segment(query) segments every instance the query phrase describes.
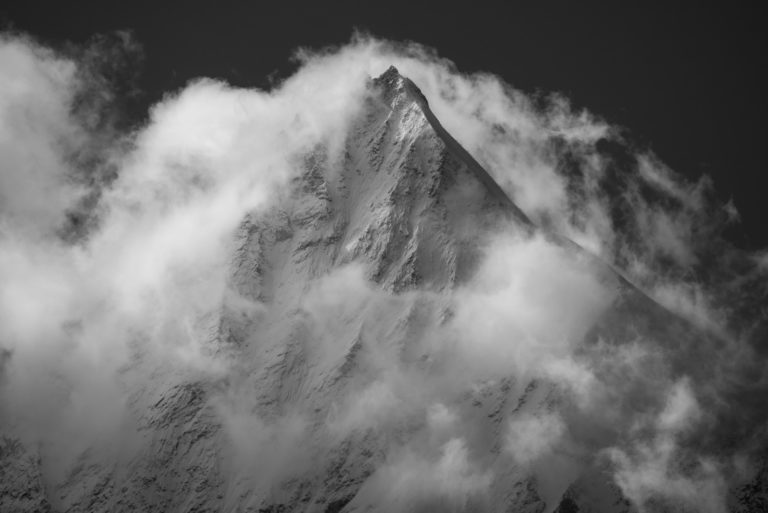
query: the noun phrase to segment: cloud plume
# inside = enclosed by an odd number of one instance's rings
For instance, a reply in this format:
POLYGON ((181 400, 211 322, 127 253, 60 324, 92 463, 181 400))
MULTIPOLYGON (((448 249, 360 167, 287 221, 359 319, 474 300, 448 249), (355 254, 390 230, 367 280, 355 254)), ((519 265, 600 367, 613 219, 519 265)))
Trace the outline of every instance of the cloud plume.
MULTIPOLYGON (((125 133, 110 115, 118 99, 115 86, 99 74, 98 60, 67 56, 20 34, 3 34, 0 45, 0 429, 41 448, 42 457, 56 462, 46 471, 60 480, 86 449, 120 438, 141 445, 142 413, 159 400, 153 393, 196 381, 211 383, 209 403, 229 447, 228 464, 265 493, 306 468, 332 468, 343 440, 366 440, 376 465, 359 471, 367 480, 349 507, 374 503, 392 511, 459 511, 488 509, 505 478, 539 480, 548 501, 557 500, 574 480, 572 469, 606 465, 620 491, 640 510, 674 504, 703 511, 725 511, 729 479, 746 479, 750 451, 764 446, 765 415, 755 401, 768 387, 764 366, 765 309, 754 308, 765 297, 766 253, 742 253, 721 236, 736 219, 732 205, 717 204, 708 178, 691 184, 596 115, 574 109, 559 95, 537 102, 490 73, 464 74, 429 48, 357 34, 343 47, 297 51, 298 70, 271 90, 243 89, 204 77, 166 95, 140 127, 125 133), (392 65, 416 83, 447 130, 477 158, 516 204, 541 228, 533 234, 489 226, 472 275, 449 290, 383 288, 367 268, 350 257, 328 273, 300 283, 272 284, 273 297, 240 285, 232 264, 249 250, 237 245, 245 220, 271 215, 320 154, 324 183, 333 183, 352 158, 347 142, 372 99, 370 81, 392 65), (278 373, 252 355, 272 357, 294 373, 325 380, 315 389, 275 387, 261 378, 278 373), (718 433, 739 422, 744 442, 713 443, 718 433), (636 307, 646 313, 629 321, 615 313, 636 307), (642 325, 663 309, 665 327, 642 325), (225 340, 224 322, 242 347, 225 340), (83 103, 83 94, 107 99, 83 103), (279 322, 296 319, 290 330, 279 322)), ((290 226, 323 216, 307 203, 290 226)), ((265 234, 276 247, 287 234, 265 234)), ((348 254, 365 245, 361 235, 348 254)))

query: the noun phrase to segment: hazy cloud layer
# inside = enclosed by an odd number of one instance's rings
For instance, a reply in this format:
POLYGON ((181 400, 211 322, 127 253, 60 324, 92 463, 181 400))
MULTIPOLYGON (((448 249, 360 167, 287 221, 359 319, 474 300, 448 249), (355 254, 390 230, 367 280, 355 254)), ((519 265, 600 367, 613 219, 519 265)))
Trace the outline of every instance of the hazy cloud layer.
MULTIPOLYGON (((241 472, 253 472, 251 461, 270 462, 276 480, 310 464, 310 455, 296 448, 310 439, 321 445, 370 428, 397 431, 407 419, 418 418, 420 438, 394 446, 356 500, 387 503, 394 512, 407 499, 423 510, 439 507, 447 511, 482 505, 501 464, 533 472, 550 457, 574 462, 586 451, 597 453, 613 469, 616 483, 640 509, 655 501, 669 501, 706 511, 722 511, 733 448, 720 455, 704 442, 728 415, 749 419, 743 432, 755 438, 765 419, 746 403, 722 406, 734 389, 763 390, 766 386, 758 336, 767 313, 750 307, 766 294, 767 254, 741 255, 719 235, 738 216, 733 206, 714 203, 708 179, 690 184, 649 154, 638 154, 607 122, 570 108, 566 99, 553 95, 543 106, 490 74, 464 75, 429 49, 358 36, 342 48, 298 52, 299 70, 271 91, 239 89, 211 79, 196 80, 152 107, 148 121, 133 134, 110 129, 96 133, 90 119, 109 119, 110 102, 74 106, 84 90, 114 97, 108 81, 98 79, 98 70, 19 35, 2 35, 0 45, 0 427, 46 447, 57 460, 68 463, 82 450, 130 430, 127 390, 140 386, 155 369, 164 368, 169 381, 236 375, 226 351, 212 351, 220 308, 225 303, 250 316, 267 308, 226 287, 234 234, 246 214, 265 209, 301 170, 305 153, 324 146, 331 162, 341 157, 348 128, 363 104, 367 80, 393 64, 420 87, 441 123, 483 164, 521 209, 546 230, 569 238, 600 258, 566 249, 545 236, 495 235, 474 278, 453 292, 447 303, 451 316, 433 321, 414 345, 429 356, 427 370, 404 366, 396 348, 372 345, 362 352, 367 374, 356 393, 338 400, 319 429, 297 410, 269 420, 255 414, 248 387, 232 385, 213 401, 241 472), (621 285, 606 269, 609 264, 666 307, 717 338, 730 361, 716 364, 708 384, 669 364, 685 350, 639 339, 582 343, 601 316, 619 300, 621 285), (478 432, 461 404, 467 391, 509 378, 522 390, 530 381, 547 382, 572 406, 512 415, 505 411, 500 434, 502 464, 478 456, 488 433, 478 432), (83 181, 82 153, 98 154, 100 180, 83 181), (73 215, 89 219, 85 230, 73 227, 73 215)), ((379 289, 353 264, 319 280, 303 297, 300 307, 317 331, 317 352, 339 352, 334 321, 347 315, 371 320, 417 302, 440 303, 428 293, 390 294, 379 289)), ((702 342, 703 358, 718 359, 702 342)), ((550 479, 568 479, 566 470, 550 479)))

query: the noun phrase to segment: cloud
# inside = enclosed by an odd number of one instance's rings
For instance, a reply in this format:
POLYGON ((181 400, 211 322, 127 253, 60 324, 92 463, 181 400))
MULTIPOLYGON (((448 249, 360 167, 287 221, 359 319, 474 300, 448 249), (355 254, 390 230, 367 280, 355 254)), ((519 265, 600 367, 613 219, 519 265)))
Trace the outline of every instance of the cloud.
POLYGON ((455 315, 447 326, 445 336, 454 341, 463 363, 471 373, 476 366, 482 375, 541 375, 543 368, 557 360, 569 357, 598 317, 609 307, 616 293, 616 285, 601 281, 597 264, 584 254, 574 254, 539 235, 529 239, 499 237, 489 246, 483 262, 471 283, 456 293, 455 315))
POLYGON ((636 440, 629 451, 613 448, 607 452, 617 466, 616 481, 626 496, 643 511, 654 511, 654 505, 689 508, 696 511, 713 512, 723 512, 727 510, 725 502, 726 482, 716 461, 688 453, 679 443, 679 437, 696 423, 702 413, 686 379, 673 384, 667 396, 666 403, 654 421, 655 429, 650 440, 636 440))
POLYGON ((508 422, 504 448, 510 453, 517 463, 528 463, 553 450, 565 431, 565 426, 560 416, 554 413, 547 412, 542 414, 527 414, 513 418, 508 422))
MULTIPOLYGON (((98 426, 95 417, 117 418, 110 405, 120 408, 129 376, 119 370, 137 357, 149 365, 218 376, 224 365, 211 346, 215 334, 216 315, 225 299, 233 296, 225 286, 234 233, 245 215, 267 205, 274 193, 301 170, 301 155, 320 144, 338 152, 348 123, 360 106, 365 84, 340 68, 338 77, 308 66, 273 92, 237 89, 213 80, 197 80, 153 107, 148 123, 134 134, 121 135, 114 141, 95 140, 83 105, 74 106, 82 90, 109 98, 108 84, 82 63, 43 47, 26 37, 4 35, 0 44, 0 90, 2 153, 0 213, 1 309, 0 345, 9 357, 4 365, 3 417, 21 425, 28 421, 30 438, 49 436, 49 427, 61 421, 98 426), (117 167, 116 177, 101 190, 92 212, 99 220, 84 239, 73 244, 60 236, 69 212, 76 209, 87 191, 74 180, 78 162, 72 155, 94 143, 115 145, 102 150, 113 159, 103 164, 117 167), (325 89, 304 86, 321 79, 325 89)), ((96 102, 90 115, 98 116, 112 105, 96 102)), ((89 429, 80 438, 91 439, 89 429)))
POLYGON ((221 419, 223 432, 228 442, 224 447, 227 452, 224 462, 229 471, 247 481, 251 487, 265 493, 271 487, 277 486, 285 480, 300 474, 313 464, 315 447, 312 442, 311 423, 298 411, 290 411, 276 418, 260 416, 257 412, 257 405, 247 387, 229 387, 223 394, 216 394, 211 402, 217 418, 221 419))
POLYGON ((22 224, 25 230, 50 232, 60 223, 64 212, 80 195, 81 191, 67 179, 72 170, 68 161, 68 153, 77 149, 86 135, 69 114, 69 107, 75 93, 76 64, 27 39, 1 35, 0 40, 0 67, 2 74, 0 81, 0 150, 3 156, 0 172, 0 208, 4 221, 22 224))
POLYGON ((437 509, 444 511, 466 511, 473 508, 483 507, 482 497, 489 487, 493 477, 492 472, 480 470, 471 460, 465 441, 461 439, 453 438, 440 447, 437 455, 432 457, 418 455, 418 451, 407 451, 394 456, 392 460, 384 464, 363 488, 352 504, 356 507, 365 507, 371 504, 377 511, 433 511, 437 509))
MULTIPOLYGON (((756 418, 744 431, 756 433, 765 417, 744 401, 729 411, 726 399, 737 384, 754 391, 765 381, 763 369, 742 379, 743 359, 742 321, 750 312, 724 306, 738 276, 708 265, 716 257, 743 263, 719 232, 734 219, 733 205, 719 205, 711 198, 712 181, 686 182, 652 155, 634 150, 610 124, 556 96, 537 102, 490 74, 465 75, 425 46, 385 41, 359 34, 343 47, 297 51, 298 71, 269 91, 236 88, 212 79, 196 79, 153 106, 145 124, 125 134, 111 115, 120 96, 97 66, 108 59, 68 57, 21 35, 0 36, 0 428, 18 433, 58 461, 61 473, 88 448, 126 435, 158 390, 195 379, 216 383, 209 404, 229 445, 228 462, 264 489, 317 466, 343 441, 366 436, 376 450, 370 475, 354 504, 374 502, 399 512, 409 503, 417 510, 480 510, 488 505, 504 463, 484 457, 496 449, 535 474, 553 453, 588 466, 591 453, 607 454, 622 492, 641 508, 657 500, 719 512, 728 483, 722 461, 703 442, 723 418, 756 418), (387 290, 373 282, 365 265, 332 256, 334 271, 284 285, 278 298, 242 286, 232 275, 232 254, 240 254, 244 219, 254 220, 284 200, 293 180, 305 173, 307 154, 323 154, 326 182, 345 165, 345 141, 367 98, 366 82, 393 64, 420 87, 440 121, 483 165, 542 230, 533 236, 489 230, 474 274, 451 291, 387 290), (701 328, 690 378, 677 366, 691 348, 675 317, 664 317, 675 340, 655 340, 662 327, 642 328, 656 304, 638 292, 635 296, 614 269, 665 307, 701 328), (634 308, 641 312, 621 326, 606 326, 608 315, 634 308), (280 368, 254 357, 260 350, 291 371, 288 379, 270 381, 280 368), (303 389, 302 375, 327 377, 314 390, 303 389), (226 315, 239 335, 223 342, 226 315), (79 214, 91 220, 75 231, 72 223, 79 214), (722 353, 742 356, 720 364, 722 353), (105 101, 82 102, 94 94, 105 101), (86 165, 83 154, 99 156, 86 165)), ((768 261, 763 253, 744 258, 746 274, 763 280, 768 261)), ((111 52, 101 39, 88 56, 111 52)), ((552 482, 553 499, 569 483, 552 482)))

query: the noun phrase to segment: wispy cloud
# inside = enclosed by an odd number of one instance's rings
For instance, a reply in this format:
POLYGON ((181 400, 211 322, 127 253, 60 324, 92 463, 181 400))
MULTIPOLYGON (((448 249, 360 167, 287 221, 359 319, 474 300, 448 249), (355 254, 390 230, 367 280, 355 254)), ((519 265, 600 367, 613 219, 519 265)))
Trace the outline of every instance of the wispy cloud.
POLYGON ((749 436, 766 421, 751 403, 724 404, 735 388, 766 389, 764 368, 751 367, 749 381, 739 373, 761 356, 747 336, 759 320, 724 305, 739 275, 761 284, 767 267, 765 254, 744 256, 746 270, 708 274, 715 250, 736 260, 738 253, 719 234, 733 218, 733 207, 712 201, 710 180, 688 183, 649 154, 636 152, 608 123, 554 95, 543 107, 491 74, 466 75, 425 47, 358 35, 340 48, 298 51, 299 71, 270 91, 237 88, 207 78, 194 81, 152 107, 148 121, 133 133, 95 131, 92 119, 109 119, 110 101, 76 104, 85 92, 114 100, 115 92, 92 66, 18 35, 2 35, 0 45, 0 426, 42 445, 66 467, 86 446, 124 434, 147 399, 137 392, 151 379, 172 382, 207 378, 224 384, 211 401, 240 472, 274 481, 315 467, 322 449, 374 430, 380 463, 356 500, 385 503, 395 510, 407 499, 425 510, 436 506, 449 510, 486 507, 507 467, 536 472, 536 462, 556 453, 583 464, 585 453, 607 455, 623 493, 641 507, 653 500, 680 502, 708 511, 722 511, 731 454, 718 454, 706 440, 730 417, 746 415, 749 436), (346 138, 365 102, 367 80, 393 64, 420 87, 440 121, 487 169, 516 203, 550 236, 490 232, 474 276, 445 294, 415 290, 396 293, 378 287, 359 263, 339 266, 333 273, 300 284, 279 308, 233 287, 230 272, 242 219, 268 211, 305 169, 305 155, 322 146, 331 172, 343 165, 346 138), (275 358, 292 359, 292 348, 278 345, 306 343, 313 365, 295 362, 296 372, 322 372, 350 382, 320 415, 303 402, 307 390, 270 390, 217 339, 223 311, 238 318, 296 318, 299 334, 283 332, 275 319, 264 332, 247 333, 275 358), (640 293, 632 298, 614 268, 679 317, 670 329, 642 324, 655 304, 640 293), (96 152, 105 180, 86 181, 82 152, 96 152), (296 402, 296 407, 263 413, 260 393, 296 402), (73 213, 86 213, 92 221, 77 237, 70 237, 73 213), (616 314, 619 321, 637 325, 607 326, 606 314, 645 308, 638 318, 616 314), (421 324, 413 332, 390 326, 417 311, 421 324), (589 252, 556 242, 559 235, 575 241, 589 252), (353 371, 342 373, 334 366, 348 357, 353 371), (268 462, 269 471, 249 466, 252 461, 268 462), (541 411, 526 411, 524 401, 541 406, 541 411), (485 457, 500 446, 504 458, 485 457), (677 363, 694 354, 690 369, 677 363), (520 402, 497 398, 498 389, 520 402), (720 364, 720 354, 739 356, 720 364))

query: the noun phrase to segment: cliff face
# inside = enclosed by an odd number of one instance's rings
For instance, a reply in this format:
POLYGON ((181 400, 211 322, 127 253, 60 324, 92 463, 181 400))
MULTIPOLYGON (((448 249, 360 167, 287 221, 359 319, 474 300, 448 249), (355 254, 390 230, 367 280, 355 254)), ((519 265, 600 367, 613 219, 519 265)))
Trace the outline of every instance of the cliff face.
MULTIPOLYGON (((340 162, 333 162, 321 151, 306 158, 306 171, 276 209, 247 218, 240 228, 230 283, 239 298, 265 306, 256 316, 245 315, 236 307, 224 307, 221 327, 223 338, 244 354, 237 394, 247 394, 261 419, 276 419, 299 415, 302 433, 297 439, 305 461, 278 489, 253 481, 248 486, 248 500, 262 508, 280 504, 288 510, 350 511, 377 505, 384 510, 400 510, 406 506, 365 487, 384 463, 394 448, 420 439, 427 431, 425 412, 419 410, 421 392, 413 375, 432 372, 427 334, 451 316, 451 291, 471 278, 478 265, 489 234, 502 229, 522 235, 530 232, 530 224, 499 189, 489 189, 477 174, 478 165, 461 154, 433 128, 417 90, 393 68, 372 82, 362 117, 351 131, 340 162), (380 407, 388 409, 396 402, 396 413, 375 411, 380 407), (403 374, 398 379, 388 375, 394 369, 403 374)), ((466 396, 470 389, 452 390, 453 399, 480 415, 501 414, 510 383, 498 383, 482 393, 489 395, 490 404, 471 406, 479 398, 466 396)), ((483 430, 498 431, 497 420, 489 419, 483 430)), ((438 507, 425 499, 425 508, 438 507)), ((488 437, 489 452, 496 441, 488 437)))
MULTIPOLYGON (((482 168, 441 126, 416 86, 392 68, 370 83, 370 94, 339 155, 320 149, 303 157, 303 172, 268 210, 246 215, 236 234, 224 305, 199 321, 210 327, 209 350, 229 363, 217 378, 173 374, 139 358, 124 370, 125 377, 141 372, 146 378, 126 392, 133 422, 127 437, 83 453, 74 467, 52 474, 34 450, 9 438, 0 446, 2 511, 308 511, 632 511, 597 454, 620 442, 622 427, 611 421, 640 405, 605 399, 613 411, 584 413, 574 406, 575 398, 555 381, 491 364, 479 369, 473 359, 449 358, 444 346, 455 344, 455 319, 472 317, 456 306, 456 291, 465 290, 481 269, 488 248, 499 235, 520 239, 537 237, 558 249, 560 257, 578 262, 611 297, 591 315, 591 323, 567 333, 578 337, 575 352, 586 358, 612 344, 643 339, 659 347, 675 343, 677 360, 663 362, 665 368, 686 367, 716 341, 658 306, 603 263, 589 257, 574 244, 539 232, 482 168), (553 415, 571 415, 576 453, 563 452, 530 462, 508 453, 510 421, 522 432, 563 431, 553 415), (462 425, 466 434, 457 438, 451 426, 462 425)), ((640 403, 650 400, 655 391, 638 379, 632 397, 640 403)), ((700 361, 689 374, 693 380, 706 379, 709 363, 700 361)), ((593 370, 608 381, 626 379, 597 363, 593 370)))

